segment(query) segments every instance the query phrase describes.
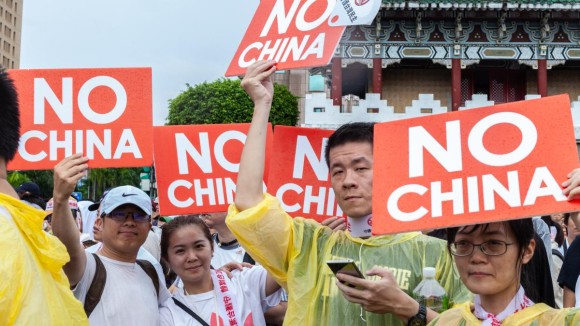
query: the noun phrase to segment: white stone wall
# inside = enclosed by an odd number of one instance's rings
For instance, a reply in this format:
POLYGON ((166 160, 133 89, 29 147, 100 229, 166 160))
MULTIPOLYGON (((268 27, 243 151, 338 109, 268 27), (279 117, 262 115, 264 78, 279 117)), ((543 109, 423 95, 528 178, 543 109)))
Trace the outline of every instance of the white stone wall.
MULTIPOLYGON (((352 106, 352 113, 341 113, 339 107, 332 104, 332 99, 327 98, 325 93, 312 93, 306 95, 304 119, 305 123, 301 124, 302 127, 307 127, 329 129, 335 129, 348 122, 383 122, 431 115, 435 114, 448 112, 448 108, 440 106, 440 101, 435 99, 433 94, 419 94, 417 99, 411 101, 411 105, 406 107, 405 113, 395 113, 393 107, 388 105, 387 100, 381 100, 379 94, 373 93, 366 93, 366 99, 360 99, 357 106, 352 106), (378 108, 378 113, 368 113, 367 109, 375 109, 378 108), (323 109, 324 112, 315 112, 315 108, 319 109, 323 109)), ((458 108, 461 110, 494 105, 494 102, 488 100, 488 96, 484 94, 474 94, 471 100, 466 101, 465 106, 458 108)), ((571 103, 572 115, 576 139, 580 141, 580 95, 577 100, 571 103)), ((530 94, 525 97, 526 100, 540 98, 540 96, 535 94, 530 94)))

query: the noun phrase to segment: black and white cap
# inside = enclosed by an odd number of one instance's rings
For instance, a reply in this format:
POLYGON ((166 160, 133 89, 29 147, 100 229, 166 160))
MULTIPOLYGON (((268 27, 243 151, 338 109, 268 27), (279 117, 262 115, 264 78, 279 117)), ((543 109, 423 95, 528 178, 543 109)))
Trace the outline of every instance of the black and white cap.
POLYGON ((143 191, 133 186, 127 185, 114 188, 109 191, 103 199, 101 203, 101 213, 110 214, 113 210, 122 205, 131 204, 138 207, 148 215, 152 215, 152 206, 150 197, 143 191))

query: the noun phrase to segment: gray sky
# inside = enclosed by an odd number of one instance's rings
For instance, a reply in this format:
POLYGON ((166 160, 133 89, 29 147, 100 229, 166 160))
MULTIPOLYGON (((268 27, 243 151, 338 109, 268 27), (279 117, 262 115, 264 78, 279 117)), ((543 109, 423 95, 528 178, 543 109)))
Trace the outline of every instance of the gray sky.
POLYGON ((186 82, 192 85, 207 81, 212 81, 223 76, 259 3, 259 0, 169 0, 162 1, 142 0, 101 0, 97 1, 79 0, 24 0, 23 9, 21 56, 20 68, 89 68, 112 67, 153 67, 153 119, 155 125, 163 125, 167 114, 168 100, 175 97, 186 88, 186 82))

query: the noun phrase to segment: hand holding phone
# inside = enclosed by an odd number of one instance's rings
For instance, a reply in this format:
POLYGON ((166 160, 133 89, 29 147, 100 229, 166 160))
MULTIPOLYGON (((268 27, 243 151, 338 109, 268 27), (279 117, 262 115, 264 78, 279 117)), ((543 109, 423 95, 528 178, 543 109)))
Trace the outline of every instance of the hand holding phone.
MULTIPOLYGON (((365 278, 353 260, 349 259, 343 259, 339 260, 335 260, 327 261, 327 264, 334 274, 342 273, 364 279, 365 278)), ((351 287, 355 287, 356 286, 346 283, 344 283, 351 287)))

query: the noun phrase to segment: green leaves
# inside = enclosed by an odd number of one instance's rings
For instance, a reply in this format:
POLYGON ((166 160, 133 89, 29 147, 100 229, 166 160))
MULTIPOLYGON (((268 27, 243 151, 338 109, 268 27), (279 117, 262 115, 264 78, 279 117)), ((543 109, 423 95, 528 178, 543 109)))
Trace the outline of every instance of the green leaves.
MULTIPOLYGON (((240 86, 240 80, 235 80, 222 78, 211 83, 206 82, 193 86, 187 85, 187 89, 175 98, 169 101, 169 114, 167 120, 167 125, 206 124, 237 123, 251 122, 253 110, 253 102, 240 86)), ((284 86, 275 84, 273 103, 269 121, 275 125, 279 124, 293 126, 297 123, 299 114, 297 98, 284 86)))

